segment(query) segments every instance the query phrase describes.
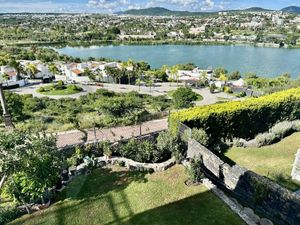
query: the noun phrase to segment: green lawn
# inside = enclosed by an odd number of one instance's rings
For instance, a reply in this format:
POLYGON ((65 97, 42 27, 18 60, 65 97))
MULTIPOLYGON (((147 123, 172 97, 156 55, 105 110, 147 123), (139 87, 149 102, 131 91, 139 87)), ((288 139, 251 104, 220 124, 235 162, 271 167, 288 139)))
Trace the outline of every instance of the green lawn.
POLYGON ((79 93, 83 90, 80 90, 80 88, 76 89, 77 88, 71 88, 72 86, 74 87, 78 87, 74 85, 64 85, 65 88, 63 89, 55 89, 51 88, 54 86, 50 85, 47 85, 49 86, 43 86, 42 89, 44 91, 41 91, 41 89, 38 89, 37 92, 44 95, 70 95, 79 93))
POLYGON ((294 191, 300 189, 300 183, 292 181, 291 176, 292 167, 295 159, 295 155, 297 151, 300 147, 300 133, 294 133, 294 134, 284 139, 280 142, 272 145, 259 148, 240 148, 234 147, 230 149, 225 155, 229 158, 236 163, 261 175, 266 176, 284 186, 294 191))
POLYGON ((112 170, 97 170, 88 176, 81 176, 75 179, 67 188, 60 198, 65 200, 59 201, 48 209, 31 215, 26 215, 10 224, 41 224, 45 225, 64 224, 93 224, 97 225, 102 224, 123 224, 132 224, 145 225, 149 224, 174 225, 217 225, 241 225, 245 223, 236 215, 220 200, 203 186, 186 187, 184 182, 187 178, 185 174, 185 169, 181 166, 176 166, 166 171, 152 174, 146 174, 135 172, 127 172, 116 168, 112 170))

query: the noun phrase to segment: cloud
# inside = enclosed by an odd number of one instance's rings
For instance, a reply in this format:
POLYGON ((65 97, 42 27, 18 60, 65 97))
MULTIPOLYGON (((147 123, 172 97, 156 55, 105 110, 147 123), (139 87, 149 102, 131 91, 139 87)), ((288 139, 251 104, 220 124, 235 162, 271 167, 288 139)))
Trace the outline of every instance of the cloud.
POLYGON ((125 6, 129 7, 130 5, 130 0, 89 0, 88 2, 88 6, 93 7, 97 7, 101 9, 112 10, 120 7, 125 6))

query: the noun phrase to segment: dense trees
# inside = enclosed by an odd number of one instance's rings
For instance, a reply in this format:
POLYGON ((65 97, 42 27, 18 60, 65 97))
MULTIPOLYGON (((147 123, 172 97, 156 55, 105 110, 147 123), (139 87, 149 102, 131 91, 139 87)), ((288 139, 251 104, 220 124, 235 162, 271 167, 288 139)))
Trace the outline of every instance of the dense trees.
POLYGON ((0 174, 4 174, 8 177, 5 183, 5 192, 15 200, 24 204, 32 202, 41 199, 44 203, 48 188, 56 185, 62 169, 62 160, 61 155, 56 146, 56 139, 52 136, 40 134, 34 134, 16 132, 0 132, 0 174))

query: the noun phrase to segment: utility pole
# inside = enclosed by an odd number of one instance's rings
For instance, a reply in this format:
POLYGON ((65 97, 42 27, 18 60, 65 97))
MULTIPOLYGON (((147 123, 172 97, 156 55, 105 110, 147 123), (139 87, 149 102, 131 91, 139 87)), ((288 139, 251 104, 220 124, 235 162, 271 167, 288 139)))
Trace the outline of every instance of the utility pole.
POLYGON ((9 129, 13 129, 14 127, 14 125, 13 125, 11 116, 8 111, 7 105, 4 94, 3 90, 3 86, 1 82, 0 85, 0 100, 3 112, 3 120, 6 128, 9 129))

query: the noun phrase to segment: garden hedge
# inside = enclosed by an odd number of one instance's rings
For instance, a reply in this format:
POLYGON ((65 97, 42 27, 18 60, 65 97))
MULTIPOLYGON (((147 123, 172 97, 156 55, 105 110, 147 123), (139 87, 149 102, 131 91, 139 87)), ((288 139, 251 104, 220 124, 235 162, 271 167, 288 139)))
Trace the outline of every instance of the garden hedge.
POLYGON ((266 131, 278 122, 286 120, 294 120, 300 118, 300 88, 295 88, 257 98, 250 98, 243 101, 236 101, 206 106, 196 107, 171 113, 169 120, 170 129, 175 132, 177 130, 179 122, 183 123, 191 128, 201 128, 205 130, 209 136, 211 143, 224 139, 231 139, 235 137, 239 138, 250 139, 254 138, 258 134, 266 131))

